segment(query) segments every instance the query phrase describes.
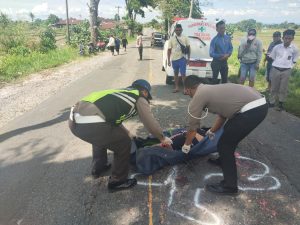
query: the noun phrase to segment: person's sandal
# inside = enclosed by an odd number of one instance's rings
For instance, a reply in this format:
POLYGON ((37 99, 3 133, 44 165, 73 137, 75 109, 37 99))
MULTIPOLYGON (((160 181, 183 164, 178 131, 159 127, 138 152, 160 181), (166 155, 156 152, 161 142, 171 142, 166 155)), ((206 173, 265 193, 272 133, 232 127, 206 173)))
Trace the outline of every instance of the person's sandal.
POLYGON ((137 180, 134 178, 130 179, 126 179, 125 181, 121 181, 109 182, 108 185, 108 189, 110 193, 114 192, 124 190, 132 187, 136 185, 137 184, 137 180))

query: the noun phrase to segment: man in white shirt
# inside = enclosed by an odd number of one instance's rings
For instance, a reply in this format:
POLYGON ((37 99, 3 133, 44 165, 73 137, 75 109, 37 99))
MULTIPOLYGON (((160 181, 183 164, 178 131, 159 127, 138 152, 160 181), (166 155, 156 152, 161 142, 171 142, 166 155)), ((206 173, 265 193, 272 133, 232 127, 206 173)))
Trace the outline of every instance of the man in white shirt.
POLYGON ((113 56, 114 56, 115 43, 115 39, 113 35, 110 35, 109 42, 108 41, 107 48, 108 46, 110 50, 113 56))
MULTIPOLYGON (((183 36, 182 33, 182 28, 181 24, 176 24, 175 31, 175 35, 171 37, 171 38, 168 43, 168 54, 167 52, 168 60, 168 66, 171 66, 171 62, 170 59, 172 53, 172 66, 174 71, 175 89, 172 91, 175 93, 179 91, 179 81, 178 77, 179 73, 180 72, 183 84, 185 79, 186 73, 186 67, 189 63, 190 57, 190 45, 188 37, 183 36), (186 60, 186 56, 187 54, 187 58, 186 60)), ((186 94, 186 91, 184 87, 184 94, 186 94)))
POLYGON ((141 31, 138 36, 136 41, 136 45, 138 49, 139 55, 139 60, 142 60, 143 46, 143 41, 142 37, 143 35, 141 31))
POLYGON ((296 46, 292 44, 295 34, 294 30, 289 29, 283 32, 283 43, 278 45, 274 47, 270 55, 273 60, 272 67, 270 73, 271 85, 271 89, 269 103, 270 108, 275 106, 276 97, 278 98, 279 104, 277 109, 280 111, 284 109, 283 104, 285 102, 288 92, 288 83, 292 70, 292 68, 297 61, 299 56, 299 52, 296 46))

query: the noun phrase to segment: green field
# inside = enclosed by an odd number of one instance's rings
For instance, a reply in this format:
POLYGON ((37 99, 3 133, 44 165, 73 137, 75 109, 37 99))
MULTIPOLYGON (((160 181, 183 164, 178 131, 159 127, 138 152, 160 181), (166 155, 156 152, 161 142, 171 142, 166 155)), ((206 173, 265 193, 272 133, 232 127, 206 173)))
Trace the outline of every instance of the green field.
MULTIPOLYGON (((286 107, 287 111, 291 113, 300 117, 300 59, 293 70, 292 75, 290 79, 289 86, 289 94, 286 103, 286 107)), ((238 32, 233 33, 233 39, 232 44, 233 42, 234 51, 232 55, 228 60, 229 68, 229 81, 238 83, 238 73, 240 64, 237 58, 237 50, 241 39, 246 36, 246 33, 238 32)), ((265 72, 265 68, 263 65, 263 59, 262 59, 259 70, 256 77, 255 88, 264 94, 268 97, 268 92, 266 92, 267 87, 267 83, 264 76, 265 72)), ((272 40, 272 35, 275 30, 263 30, 257 33, 257 38, 261 40, 263 44, 263 48, 267 49, 269 45, 272 40)), ((295 38, 293 43, 299 48, 300 46, 300 30, 297 30, 295 38)), ((282 32, 284 30, 278 30, 282 32)), ((249 84, 246 81, 245 84, 249 84)))

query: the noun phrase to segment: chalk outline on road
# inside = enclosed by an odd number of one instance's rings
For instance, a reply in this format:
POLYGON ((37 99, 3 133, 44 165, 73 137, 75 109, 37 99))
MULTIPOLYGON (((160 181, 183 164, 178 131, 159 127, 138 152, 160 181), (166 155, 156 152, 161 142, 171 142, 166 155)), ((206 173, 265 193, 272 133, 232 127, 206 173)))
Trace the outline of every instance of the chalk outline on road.
MULTIPOLYGON (((169 197, 167 206, 169 211, 177 215, 186 219, 202 225, 221 225, 221 219, 214 213, 208 209, 200 203, 200 197, 202 192, 204 192, 204 188, 197 188, 194 195, 194 206, 199 209, 203 211, 211 216, 214 222, 213 223, 209 223, 199 220, 198 220, 193 217, 181 212, 176 211, 171 208, 173 201, 174 195, 177 189, 175 178, 176 178, 178 170, 178 166, 174 166, 168 176, 166 180, 162 183, 152 182, 152 175, 148 182, 144 182, 138 181, 138 185, 156 187, 171 185, 171 188, 169 192, 169 197)), ((260 174, 254 174, 250 175, 247 179, 253 182, 260 180, 264 178, 271 178, 275 183, 271 187, 265 188, 243 187, 239 186, 239 190, 244 192, 249 191, 269 191, 278 190, 281 186, 279 179, 273 176, 267 175, 270 173, 270 169, 266 164, 259 161, 251 158, 239 155, 235 158, 242 160, 246 160, 254 162, 260 164, 265 170, 260 174)), ((222 176, 222 173, 212 173, 205 175, 203 182, 213 177, 218 176, 222 176)), ((132 174, 131 177, 134 177, 140 174, 132 174)), ((151 219, 148 221, 152 221, 152 218, 151 219)), ((152 195, 152 190, 151 193, 152 195)), ((151 211, 152 212, 152 208, 151 211)))

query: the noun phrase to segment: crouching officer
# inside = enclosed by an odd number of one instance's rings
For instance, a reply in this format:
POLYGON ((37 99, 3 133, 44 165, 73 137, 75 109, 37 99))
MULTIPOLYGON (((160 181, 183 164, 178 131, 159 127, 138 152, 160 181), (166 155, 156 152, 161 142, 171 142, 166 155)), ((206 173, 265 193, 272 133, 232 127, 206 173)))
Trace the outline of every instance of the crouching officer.
POLYGON ((200 79, 196 76, 193 75, 186 78, 185 83, 186 90, 192 99, 188 107, 189 119, 189 127, 184 146, 182 148, 183 152, 188 153, 190 149, 192 141, 196 133, 196 129, 200 127, 200 120, 206 116, 208 112, 214 113, 218 115, 216 120, 211 129, 207 131, 207 135, 212 139, 214 138, 214 133, 224 125, 224 130, 218 142, 217 147, 220 156, 219 160, 223 173, 224 179, 219 183, 206 185, 207 190, 214 193, 225 194, 235 194, 238 192, 237 179, 237 172, 234 152, 239 142, 243 139, 264 120, 268 111, 268 106, 264 97, 261 96, 259 92, 250 87, 230 83, 217 85, 208 85, 200 84, 200 79), (201 118, 202 110, 205 110, 206 115, 201 118))
POLYGON ((147 80, 140 79, 133 82, 131 87, 127 88, 106 90, 92 93, 79 101, 71 110, 69 121, 69 126, 73 134, 83 140, 91 144, 93 152, 92 174, 95 178, 99 177, 102 172, 110 168, 110 164, 107 163, 107 148, 114 152, 114 161, 112 170, 112 174, 109 179, 108 188, 111 191, 124 189, 132 187, 137 184, 137 179, 128 179, 130 151, 131 147, 131 139, 129 135, 129 131, 122 125, 122 122, 138 114, 142 122, 148 131, 160 140, 162 144, 169 145, 173 142, 167 137, 164 137, 162 129, 151 113, 149 102, 152 98, 150 93, 151 87, 147 80))

